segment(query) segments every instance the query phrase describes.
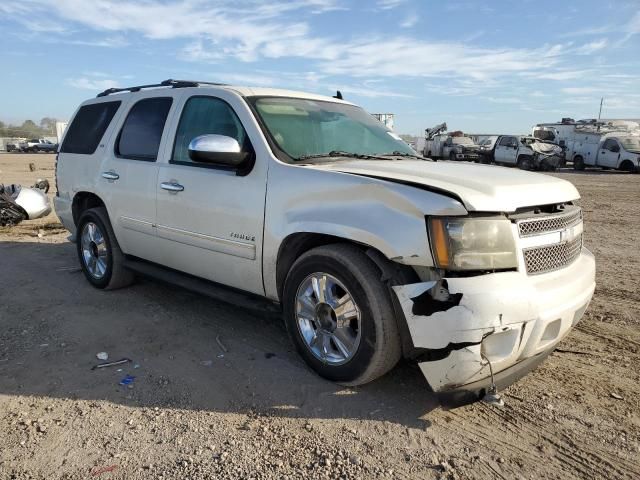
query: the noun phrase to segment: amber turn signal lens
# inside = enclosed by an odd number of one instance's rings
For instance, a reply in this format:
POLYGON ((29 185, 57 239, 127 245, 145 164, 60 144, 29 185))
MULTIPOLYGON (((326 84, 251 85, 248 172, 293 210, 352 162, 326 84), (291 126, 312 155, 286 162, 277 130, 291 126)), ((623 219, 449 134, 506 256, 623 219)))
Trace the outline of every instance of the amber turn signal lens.
POLYGON ((437 265, 441 268, 445 268, 449 267, 449 248, 447 239, 447 235, 445 231, 444 219, 436 218, 432 218, 430 223, 431 225, 431 231, 433 246, 433 251, 437 265))

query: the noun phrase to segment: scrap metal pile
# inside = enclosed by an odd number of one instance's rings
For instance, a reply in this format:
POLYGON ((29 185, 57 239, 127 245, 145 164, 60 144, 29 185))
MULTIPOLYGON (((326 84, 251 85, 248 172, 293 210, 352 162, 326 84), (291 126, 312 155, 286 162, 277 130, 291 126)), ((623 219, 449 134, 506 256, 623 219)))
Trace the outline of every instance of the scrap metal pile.
POLYGON ((25 220, 33 220, 48 215, 51 211, 49 200, 46 194, 49 189, 49 184, 47 180, 39 180, 31 187, 24 187, 20 185, 6 185, 0 184, 0 226, 14 226, 25 220))

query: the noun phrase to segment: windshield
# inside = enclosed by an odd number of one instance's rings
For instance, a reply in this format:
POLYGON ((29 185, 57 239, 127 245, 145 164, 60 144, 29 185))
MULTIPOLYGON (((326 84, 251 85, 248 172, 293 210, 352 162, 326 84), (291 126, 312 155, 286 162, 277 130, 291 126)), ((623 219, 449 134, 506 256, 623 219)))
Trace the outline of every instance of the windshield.
POLYGON ((623 137, 619 139, 621 144, 624 150, 637 152, 640 151, 640 137, 623 137))
POLYGON ((377 155, 394 153, 412 155, 416 154, 404 141, 372 116, 359 107, 332 102, 293 98, 273 97, 256 98, 254 105, 271 136, 281 150, 294 160, 306 160, 311 157, 318 156, 339 156, 339 152, 361 155, 377 155))
POLYGON ((452 142, 453 144, 462 145, 475 145, 473 141, 473 140, 468 137, 452 137, 452 142))

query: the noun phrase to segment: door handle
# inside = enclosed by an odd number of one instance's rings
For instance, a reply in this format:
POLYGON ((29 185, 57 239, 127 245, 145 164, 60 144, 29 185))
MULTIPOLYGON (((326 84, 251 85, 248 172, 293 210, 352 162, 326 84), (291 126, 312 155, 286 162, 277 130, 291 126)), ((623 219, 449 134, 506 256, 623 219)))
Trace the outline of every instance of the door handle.
POLYGON ((174 182, 162 182, 160 185, 162 189, 166 190, 170 192, 180 192, 184 190, 184 186, 174 182))
POLYGON ((110 172, 102 172, 101 176, 105 179, 112 181, 118 180, 119 179, 119 175, 117 173, 109 171, 110 172))

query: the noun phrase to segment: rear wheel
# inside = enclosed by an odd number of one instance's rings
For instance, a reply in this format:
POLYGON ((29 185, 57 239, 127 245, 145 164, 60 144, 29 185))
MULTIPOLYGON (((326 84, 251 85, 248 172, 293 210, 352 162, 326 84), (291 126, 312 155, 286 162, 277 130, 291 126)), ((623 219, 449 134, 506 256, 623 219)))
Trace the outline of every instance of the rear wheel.
POLYGON ((574 158, 573 162, 573 166, 574 170, 581 171, 585 169, 584 161, 583 157, 578 155, 574 158))
POLYGON ((373 262, 356 246, 345 244, 335 244, 312 249, 301 256, 293 265, 286 279, 283 295, 284 312, 287 329, 298 351, 309 366, 322 376, 330 380, 350 385, 364 384, 377 378, 391 369, 400 358, 401 348, 390 291, 380 278, 381 274, 373 262))
POLYGON ((81 216, 78 222, 78 237, 76 242, 78 255, 83 272, 88 281, 95 287, 101 289, 115 289, 124 287, 132 283, 134 279, 134 274, 123 266, 124 256, 118 244, 109 221, 105 207, 99 207, 86 210, 81 216))

